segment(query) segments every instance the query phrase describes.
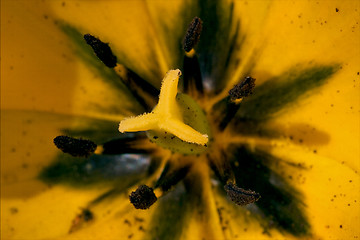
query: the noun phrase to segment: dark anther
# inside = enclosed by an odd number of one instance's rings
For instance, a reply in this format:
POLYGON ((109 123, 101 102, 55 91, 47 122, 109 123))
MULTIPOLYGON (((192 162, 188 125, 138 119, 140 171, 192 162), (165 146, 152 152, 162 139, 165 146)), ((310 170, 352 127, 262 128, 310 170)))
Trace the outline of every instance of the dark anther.
POLYGON ((224 186, 224 187, 230 199, 238 205, 242 205, 241 206, 256 202, 256 201, 260 199, 260 194, 250 190, 245 190, 236 186, 236 185, 232 183, 229 183, 224 186))
POLYGON ((53 139, 55 146, 65 153, 67 153, 75 157, 87 157, 91 155, 96 151, 97 145, 93 142, 89 140, 79 139, 74 138, 66 136, 58 136, 53 139))
POLYGON ((229 92, 229 94, 232 100, 240 99, 241 98, 246 97, 252 94, 255 86, 255 79, 251 77, 246 77, 245 79, 238 84, 233 87, 229 92))
POLYGON ((91 46, 96 55, 106 66, 110 68, 114 68, 117 64, 117 60, 116 56, 112 53, 111 49, 108 44, 103 42, 99 39, 89 34, 84 34, 84 38, 87 44, 91 46))
POLYGON ((190 24, 188 28, 185 36, 183 42, 183 49, 187 52, 191 51, 191 49, 193 49, 199 41, 201 32, 202 30, 202 21, 199 17, 195 17, 190 24))
POLYGON ((131 193, 129 197, 130 201, 134 206, 137 209, 147 209, 157 201, 157 198, 153 191, 153 189, 145 185, 140 185, 137 189, 137 190, 131 193))

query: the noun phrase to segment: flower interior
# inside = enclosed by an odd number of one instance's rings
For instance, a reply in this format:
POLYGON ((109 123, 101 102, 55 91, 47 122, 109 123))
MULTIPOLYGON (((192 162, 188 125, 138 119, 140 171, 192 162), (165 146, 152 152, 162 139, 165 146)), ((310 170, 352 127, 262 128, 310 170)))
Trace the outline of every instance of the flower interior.
MULTIPOLYGON (((183 79, 184 93, 178 92, 179 79, 182 74, 179 69, 168 71, 163 80, 158 98, 158 102, 154 107, 147 104, 146 97, 157 97, 140 84, 133 87, 141 88, 145 92, 140 93, 133 89, 133 93, 139 101, 143 104, 145 109, 152 109, 152 111, 123 119, 118 126, 121 133, 136 132, 146 132, 149 141, 133 139, 134 148, 146 149, 159 155, 171 155, 170 159, 166 160, 161 175, 151 188, 143 184, 134 192, 129 197, 136 209, 148 209, 157 199, 152 189, 160 189, 160 197, 185 178, 192 168, 201 168, 205 165, 211 165, 214 171, 216 172, 231 200, 239 205, 246 205, 259 200, 260 194, 250 190, 245 190, 237 186, 234 175, 228 162, 216 153, 224 152, 234 140, 229 133, 224 132, 225 128, 235 115, 243 98, 251 95, 255 86, 255 79, 248 76, 242 81, 229 91, 229 95, 209 107, 205 94, 198 62, 194 48, 199 41, 202 27, 202 20, 196 16, 189 26, 183 41, 184 57, 184 71, 187 75, 183 79), (168 174, 168 166, 172 167, 171 174, 168 174), (216 134, 213 138, 211 132, 216 134)), ((95 144, 89 140, 77 139, 66 136, 59 136, 54 139, 55 145, 64 152, 74 156, 87 157, 95 152, 95 144)), ((117 63, 117 59, 108 45, 90 34, 85 34, 84 39, 92 48, 95 54, 107 67, 112 68, 121 76, 122 66, 117 63)), ((97 150, 100 154, 107 151, 107 142, 97 150)), ((123 147, 123 142, 111 146, 115 151, 123 147)))
MULTIPOLYGON (((64 129, 64 135, 54 138, 54 144, 66 154, 60 154, 57 162, 43 170, 40 176, 44 181, 52 183, 67 183, 73 185, 86 185, 111 182, 112 188, 89 203, 73 222, 70 232, 77 230, 82 223, 101 217, 91 212, 99 204, 125 192, 129 195, 129 202, 140 212, 153 207, 154 204, 166 204, 168 196, 182 191, 186 193, 185 199, 180 199, 179 213, 189 204, 199 208, 203 218, 209 214, 208 208, 214 201, 221 216, 221 205, 208 193, 212 191, 222 196, 233 205, 229 211, 240 213, 244 208, 253 214, 254 218, 261 222, 265 232, 273 227, 296 236, 306 236, 311 234, 309 223, 303 210, 304 206, 300 193, 279 172, 281 165, 287 163, 269 154, 263 149, 255 147, 254 142, 267 141, 265 137, 281 135, 266 126, 266 122, 282 109, 288 106, 310 90, 320 86, 339 69, 337 65, 295 67, 282 75, 256 86, 255 77, 251 73, 255 60, 248 65, 243 74, 233 86, 226 88, 227 78, 231 78, 227 70, 230 66, 231 50, 239 44, 239 28, 230 34, 231 30, 210 17, 203 12, 204 18, 195 17, 184 33, 182 44, 182 53, 176 58, 182 58, 182 65, 161 73, 163 77, 161 88, 155 86, 124 64, 113 53, 109 44, 90 34, 83 35, 75 28, 65 24, 60 26, 84 52, 93 52, 85 58, 98 57, 97 61, 103 63, 105 70, 100 70, 117 86, 124 86, 130 94, 134 107, 124 118, 119 119, 119 126, 111 125, 106 121, 94 125, 88 120, 82 121, 84 128, 64 129), (220 49, 225 55, 218 59, 213 57, 211 51, 220 49), (225 28, 224 36, 214 31, 221 28, 225 28), (113 138, 109 139, 106 133, 111 130, 113 138)), ((166 216, 155 214, 156 221, 166 221, 166 216)), ((300 171, 306 168, 300 164, 292 167, 300 171)), ((226 230, 226 221, 221 223, 226 230)))

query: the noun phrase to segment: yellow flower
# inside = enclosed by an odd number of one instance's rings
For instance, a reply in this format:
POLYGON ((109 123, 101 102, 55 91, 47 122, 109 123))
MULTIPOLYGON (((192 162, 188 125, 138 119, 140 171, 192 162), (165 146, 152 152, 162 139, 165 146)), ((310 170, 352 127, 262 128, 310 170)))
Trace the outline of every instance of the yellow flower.
MULTIPOLYGON (((355 239, 360 237, 359 226, 360 104, 359 98, 360 46, 359 17, 360 5, 359 1, 243 1, 212 3, 205 1, 89 1, 20 1, 3 0, 1 7, 1 203, 1 239, 270 239, 306 238, 311 239, 355 239), (148 141, 142 134, 121 134, 117 130, 120 119, 144 113, 144 106, 125 85, 120 82, 117 73, 103 65, 94 55, 82 38, 83 34, 90 33, 109 43, 119 62, 158 89, 165 73, 171 69, 182 69, 183 53, 181 42, 189 22, 195 15, 203 19, 203 31, 196 49, 205 89, 188 92, 205 111, 211 128, 212 144, 198 156, 171 152, 148 141), (103 146, 89 158, 75 158, 59 152, 51 142, 54 137, 62 134, 89 139, 103 146), (255 93, 243 100, 235 117, 223 101, 230 89, 247 75, 256 79, 255 93), (129 194, 142 184, 153 185, 157 182, 162 188, 155 190, 158 200, 147 210, 136 210, 129 201, 129 194), (230 178, 239 187, 255 191, 262 196, 260 200, 246 206, 237 206, 226 195, 224 186, 230 178), (177 183, 164 184, 169 178, 164 169, 184 180, 177 183)), ((157 103, 149 100, 142 103, 153 105, 157 103)))

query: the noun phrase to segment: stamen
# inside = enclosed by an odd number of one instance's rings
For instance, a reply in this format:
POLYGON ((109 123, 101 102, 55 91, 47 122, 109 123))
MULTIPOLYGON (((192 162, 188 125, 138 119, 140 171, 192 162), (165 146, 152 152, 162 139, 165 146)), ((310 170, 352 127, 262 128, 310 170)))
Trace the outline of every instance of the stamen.
POLYGON ((191 165, 186 165, 182 167, 178 167, 175 169, 171 169, 172 167, 171 163, 169 161, 164 168, 161 174, 154 187, 155 188, 156 188, 160 187, 163 192, 164 192, 168 191, 171 187, 175 185, 185 178, 189 171, 191 167, 191 165))
POLYGON ((225 101, 226 101, 226 112, 225 112, 221 121, 219 125, 219 129, 222 130, 224 130, 236 114, 240 107, 240 103, 237 103, 230 100, 231 98, 232 97, 228 96, 225 101))
POLYGON ((202 21, 199 17, 195 17, 190 24, 187 30, 187 32, 184 38, 183 43, 183 48, 186 52, 190 52, 196 45, 199 42, 200 36, 202 29, 202 21))
POLYGON ((249 76, 248 76, 241 82, 233 87, 229 92, 229 94, 230 96, 233 101, 241 98, 246 97, 252 94, 255 86, 255 79, 249 76))
POLYGON ((94 153, 97 147, 97 145, 93 142, 89 140, 82 139, 78 139, 66 136, 58 136, 53 139, 55 146, 65 153, 67 153, 75 157, 88 157, 94 153))
POLYGON ((217 113, 214 117, 215 121, 219 124, 219 128, 221 131, 225 129, 232 119, 233 119, 240 107, 242 99, 252 94, 255 86, 255 79, 251 77, 246 77, 245 79, 231 89, 228 96, 224 98, 214 105, 213 111, 217 113))
POLYGON ((151 111, 155 105, 159 95, 160 91, 152 85, 143 79, 133 71, 118 63, 114 69, 117 74, 120 78, 122 82, 126 85, 134 97, 136 98, 137 102, 141 104, 146 111, 151 111))
POLYGON ((131 193, 129 197, 130 201, 134 206, 137 209, 147 209, 157 201, 157 198, 153 191, 153 189, 145 185, 140 185, 137 189, 137 190, 131 193))
POLYGON ((200 39, 200 35, 202 30, 202 21, 199 17, 195 17, 190 24, 188 28, 185 36, 183 42, 183 48, 185 52, 183 64, 184 80, 184 92, 192 94, 189 95, 194 95, 197 93, 203 94, 203 86, 202 79, 199 62, 195 52, 194 48, 200 39))
POLYGON ((143 106, 146 111, 150 111, 154 106, 156 102, 157 98, 159 94, 159 90, 147 82, 135 73, 129 69, 122 65, 117 63, 117 57, 113 54, 111 49, 108 44, 104 43, 99 39, 89 34, 85 34, 84 37, 85 40, 92 48, 97 57, 109 68, 113 68, 120 78, 122 82, 126 85, 138 102, 143 106))
POLYGON ((202 95, 204 91, 203 88, 202 76, 201 74, 200 67, 198 59, 196 55, 194 55, 190 57, 186 55, 184 56, 183 65, 183 73, 184 92, 189 93, 193 96, 196 94, 198 94, 202 95))
POLYGON ((115 70, 119 75, 123 81, 129 88, 131 90, 135 89, 139 90, 140 89, 145 92, 149 95, 157 99, 160 93, 159 89, 158 89, 142 78, 133 71, 120 64, 116 64, 118 65, 115 68, 115 70))
POLYGON ((249 190, 245 190, 236 186, 234 183, 230 182, 224 186, 225 191, 226 189, 227 194, 232 201, 239 205, 243 206, 248 204, 253 203, 259 200, 261 196, 257 193, 253 191, 249 190))
POLYGON ((103 148, 101 154, 114 154, 133 153, 148 153, 152 150, 148 149, 144 149, 143 146, 140 146, 141 140, 147 139, 145 135, 137 135, 135 136, 131 136, 117 139, 113 139, 103 144, 102 148, 103 148))
POLYGON ((117 60, 116 56, 112 53, 111 49, 108 44, 103 42, 99 39, 89 34, 85 34, 84 37, 86 43, 90 45, 94 51, 96 55, 106 66, 110 68, 114 68, 117 64, 117 60))
POLYGON ((211 168, 222 184, 225 184, 230 181, 234 181, 235 179, 234 173, 226 154, 225 154, 224 150, 221 150, 221 155, 214 156, 214 157, 209 154, 207 154, 208 163, 211 168))

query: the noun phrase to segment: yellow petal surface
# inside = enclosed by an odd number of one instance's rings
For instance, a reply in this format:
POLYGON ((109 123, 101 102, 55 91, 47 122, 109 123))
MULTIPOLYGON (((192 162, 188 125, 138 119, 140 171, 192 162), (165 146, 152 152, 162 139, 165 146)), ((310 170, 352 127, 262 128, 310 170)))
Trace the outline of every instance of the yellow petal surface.
MULTIPOLYGON (((166 12, 169 16, 168 26, 175 23, 181 2, 149 2, 147 6, 145 1, 18 1, 4 0, 1 4, 1 177, 1 239, 102 239, 122 238, 143 239, 146 234, 139 228, 146 229, 157 206, 140 214, 129 205, 126 194, 96 207, 97 219, 73 234, 68 235, 72 220, 86 204, 108 189, 104 186, 81 190, 59 185, 49 186, 35 178, 40 170, 49 164, 57 152, 51 142, 52 138, 61 133, 59 129, 69 126, 73 121, 47 117, 25 117, 21 114, 5 112, 4 109, 26 109, 95 116, 99 118, 120 119, 121 115, 104 114, 112 111, 99 111, 93 103, 102 103, 102 109, 112 105, 114 100, 126 108, 132 105, 112 91, 111 87, 101 81, 101 76, 93 71, 74 54, 74 46, 54 22, 62 20, 70 23, 84 33, 91 33, 108 42, 118 56, 130 63, 130 67, 159 88, 164 67, 173 68, 170 50, 162 47, 166 42, 164 36, 157 35, 158 23, 166 12)), ((359 17, 360 1, 320 1, 236 1, 234 7, 236 16, 241 18, 241 27, 246 34, 244 59, 251 58, 253 49, 260 53, 253 74, 258 83, 280 74, 298 63, 341 64, 341 68, 325 85, 303 98, 268 124, 285 134, 281 140, 262 140, 261 145, 256 139, 248 144, 255 148, 260 147, 290 162, 304 164, 307 169, 302 171, 289 167, 284 168, 284 173, 303 195, 314 239, 355 239, 360 237, 358 225, 360 221, 359 193, 360 143, 360 79, 359 17)), ((244 238, 249 239, 290 239, 295 237, 271 230, 271 235, 264 234, 259 222, 250 217, 246 209, 237 209, 240 213, 236 215, 223 213, 222 220, 231 223, 225 233, 220 230, 216 204, 228 205, 229 201, 208 186, 204 191, 209 200, 206 204, 212 212, 209 219, 191 218, 182 236, 184 240, 204 233, 204 226, 211 226, 218 239, 244 238)), ((244 72, 245 67, 241 66, 233 74, 224 94, 244 72)))

